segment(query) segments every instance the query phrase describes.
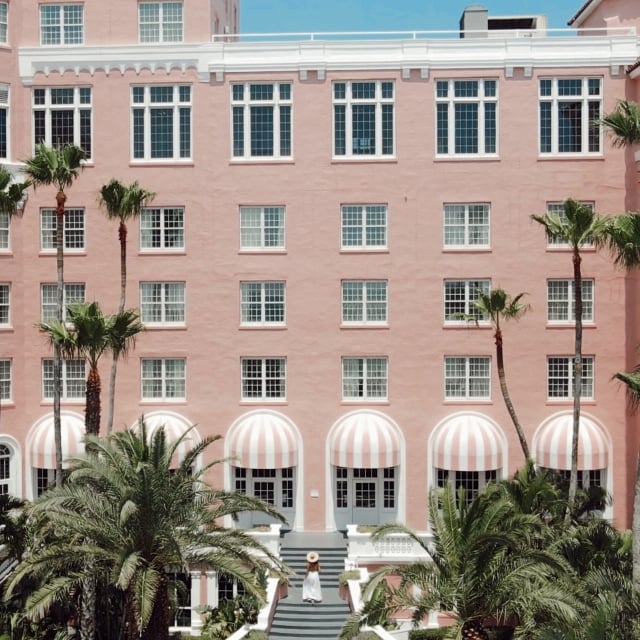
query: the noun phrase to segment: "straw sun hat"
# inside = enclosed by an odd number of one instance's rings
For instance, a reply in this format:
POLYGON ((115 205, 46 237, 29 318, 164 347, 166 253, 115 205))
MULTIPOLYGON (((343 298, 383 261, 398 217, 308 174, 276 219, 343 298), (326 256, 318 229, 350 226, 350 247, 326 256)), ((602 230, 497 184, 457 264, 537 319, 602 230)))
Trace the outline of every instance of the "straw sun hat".
POLYGON ((318 562, 319 558, 319 554, 318 553, 314 551, 310 551, 309 553, 308 551, 306 558, 309 563, 313 563, 318 562))

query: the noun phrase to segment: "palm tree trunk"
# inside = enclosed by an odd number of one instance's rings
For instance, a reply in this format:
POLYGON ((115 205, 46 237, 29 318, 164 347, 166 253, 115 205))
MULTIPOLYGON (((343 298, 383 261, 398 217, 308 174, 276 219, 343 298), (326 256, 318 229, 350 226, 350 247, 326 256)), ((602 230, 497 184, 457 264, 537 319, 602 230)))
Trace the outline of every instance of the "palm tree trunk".
MULTIPOLYGON (((62 356, 60 346, 54 345, 53 387, 54 438, 56 453, 56 486, 62 486, 62 448, 61 425, 61 402, 62 380, 62 356)), ((60 322, 63 318, 64 272, 64 247, 63 243, 64 231, 64 221, 66 196, 62 190, 56 194, 56 260, 57 276, 56 299, 56 317, 60 322)))
POLYGON ((142 633, 140 640, 168 640, 169 636, 170 617, 169 614, 170 611, 168 593, 168 579, 164 573, 161 578, 149 623, 142 633))
POLYGON ((95 578, 90 572, 90 567, 86 567, 89 574, 82 581, 82 598, 80 610, 80 634, 81 640, 94 640, 96 636, 96 630, 95 619, 97 598, 96 596, 97 582, 95 578))
MULTIPOLYGON (((127 258, 127 228, 125 223, 121 220, 119 227, 120 257, 120 263, 121 281, 119 307, 119 312, 124 311, 126 300, 127 258)), ((107 423, 107 433, 111 433, 113 427, 115 396, 117 374, 118 354, 113 354, 110 376, 107 423)))
POLYGON ((636 593, 640 594, 640 452, 638 452, 637 459, 637 469, 635 485, 633 514, 632 527, 632 555, 633 577, 633 582, 636 593))
POLYGON ((101 389, 101 382, 99 372, 97 368, 97 364, 92 364, 89 371, 86 386, 85 430, 88 434, 99 435, 100 428, 101 406, 101 401, 100 397, 101 389))
POLYGON ((575 314, 575 351, 573 367, 574 378, 573 391, 573 422, 571 456, 571 466, 567 508, 565 515, 565 524, 570 524, 571 514, 575 501, 577 491, 578 471, 577 467, 580 420, 582 377, 582 320, 583 310, 582 291, 581 258, 579 250, 575 249, 573 254, 575 314))
POLYGON ((527 441, 523 429, 518 420, 513 404, 511 400, 506 381, 506 375, 504 365, 503 342, 501 330, 498 328, 495 333, 496 354, 497 360, 497 367, 501 390, 504 402, 518 436, 525 460, 530 459, 530 453, 527 441))

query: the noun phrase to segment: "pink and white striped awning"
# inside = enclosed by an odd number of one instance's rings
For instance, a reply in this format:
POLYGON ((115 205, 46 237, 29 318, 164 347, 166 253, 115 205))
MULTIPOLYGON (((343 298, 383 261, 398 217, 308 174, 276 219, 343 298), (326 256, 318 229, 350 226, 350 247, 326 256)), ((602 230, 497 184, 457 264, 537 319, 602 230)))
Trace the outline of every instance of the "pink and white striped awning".
MULTIPOLYGON (((147 432, 148 439, 159 429, 163 427, 165 431, 167 443, 170 445, 181 437, 190 429, 189 433, 181 442, 172 460, 172 466, 177 468, 184 459, 187 453, 196 445, 200 443, 201 437, 196 428, 191 429, 192 423, 186 418, 180 414, 167 411, 157 411, 148 413, 143 416, 147 432)), ((136 423, 133 428, 137 428, 139 423, 136 423)))
MULTIPOLYGON (((571 451, 573 428, 573 418, 572 413, 565 413, 550 418, 543 423, 537 431, 534 437, 533 446, 535 460, 541 467, 557 470, 571 470, 571 451)), ((585 470, 606 469, 609 465, 609 447, 607 435, 600 426, 591 419, 583 414, 580 418, 580 425, 578 443, 578 470, 585 470)))
MULTIPOLYGON (((26 447, 30 463, 33 468, 56 469, 56 456, 53 413, 49 413, 36 422, 30 430, 26 440, 26 447)), ((61 411, 61 432, 63 467, 68 468, 67 458, 84 455, 85 420, 83 416, 73 412, 61 411)))
POLYGON ((390 420, 380 413, 369 411, 357 411, 347 415, 338 422, 332 434, 330 445, 330 460, 332 465, 350 468, 385 468, 398 466, 400 461, 401 441, 398 429, 392 424, 390 420))
POLYGON ((473 413, 461 413, 450 417, 440 424, 434 433, 431 446, 434 466, 441 469, 456 471, 484 471, 500 469, 503 465, 504 457, 504 437, 499 428, 484 416, 473 413))
POLYGON ((254 411, 243 416, 232 425, 229 434, 228 455, 236 459, 231 463, 239 467, 257 469, 277 469, 297 466, 298 448, 295 429, 282 415, 271 411, 254 411))

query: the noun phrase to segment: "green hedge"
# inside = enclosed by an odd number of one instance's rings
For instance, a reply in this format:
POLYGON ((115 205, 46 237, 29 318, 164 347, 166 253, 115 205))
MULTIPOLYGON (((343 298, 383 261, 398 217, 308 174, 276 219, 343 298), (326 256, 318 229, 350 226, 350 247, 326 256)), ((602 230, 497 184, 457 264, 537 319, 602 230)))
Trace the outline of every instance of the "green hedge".
MULTIPOLYGON (((409 640, 443 640, 448 637, 447 632, 450 628, 421 629, 411 630, 409 633, 409 640)), ((486 627, 486 631, 490 640, 512 640, 513 636, 513 629, 510 627, 486 627)))

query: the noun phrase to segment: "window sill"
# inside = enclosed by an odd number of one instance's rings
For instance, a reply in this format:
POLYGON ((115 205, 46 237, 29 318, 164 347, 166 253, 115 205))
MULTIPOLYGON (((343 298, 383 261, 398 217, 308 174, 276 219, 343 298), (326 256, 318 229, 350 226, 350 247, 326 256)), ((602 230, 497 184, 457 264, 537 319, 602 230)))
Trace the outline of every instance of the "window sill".
POLYGON ((501 158, 497 155, 468 154, 464 155, 459 154, 457 155, 436 155, 433 162, 499 162, 501 158))
POLYGON ((254 331, 258 330, 277 331, 282 331, 288 328, 286 324, 274 325, 276 324, 259 324, 240 324, 239 327, 240 330, 254 331))
POLYGON ((182 405, 186 405, 188 401, 184 398, 145 398, 140 400, 140 405, 147 405, 160 404, 165 405, 169 404, 182 405))
POLYGON ((340 404, 350 406, 348 405, 360 406, 366 404, 370 404, 378 406, 385 405, 383 406, 388 406, 391 404, 388 398, 379 399, 371 398, 343 398, 340 404))
POLYGON ((459 323, 443 323, 442 328, 446 330, 467 330, 471 328, 474 329, 493 329, 491 323, 487 322, 482 322, 476 323, 473 319, 468 321, 459 323))
POLYGON ((15 408, 16 406, 15 402, 12 400, 0 400, 0 405, 3 409, 6 408, 15 408))
MULTIPOLYGON (((550 399, 548 398, 546 402, 546 406, 556 406, 560 405, 573 406, 573 398, 556 398, 550 399)), ((581 397, 580 402, 585 405, 593 406, 597 404, 594 398, 587 398, 581 397)))
POLYGON ((387 330, 390 328, 388 323, 380 324, 369 323, 369 324, 364 323, 358 324, 354 323, 348 324, 343 323, 340 325, 340 329, 349 330, 387 330))
POLYGON ((287 405, 289 400, 283 399, 273 399, 257 398, 255 399, 240 399, 240 405, 248 405, 252 406, 260 404, 263 404, 271 406, 278 405, 287 405))
POLYGON ((491 253, 493 249, 489 246, 443 246, 442 253, 451 254, 458 254, 481 253, 491 253))
MULTIPOLYGON (((65 258, 74 256, 79 257, 87 257, 87 252, 85 248, 80 250, 64 250, 63 254, 65 258)), ((56 258, 57 253, 55 249, 48 249, 44 250, 40 250, 38 255, 41 257, 49 257, 56 258)))
POLYGON ((262 156, 257 157, 253 157, 231 158, 229 162, 231 166, 238 165, 272 164, 280 164, 293 165, 295 162, 293 157, 284 157, 262 156))
MULTIPOLYGON (((70 405, 82 405, 86 404, 85 398, 71 399, 61 398, 61 404, 70 405)), ((41 405, 47 406, 49 405, 53 406, 53 399, 46 398, 41 400, 41 405)))
POLYGON ((164 330, 175 331, 187 331, 187 325, 185 324, 176 325, 170 324, 159 324, 143 323, 145 331, 160 331, 164 330))
POLYGON ((138 256, 161 256, 166 257, 167 255, 176 256, 181 256, 186 255, 186 251, 183 247, 179 249, 138 249, 138 256))
POLYGON ((12 325, 0 325, 0 333, 10 333, 14 332, 14 329, 12 325))
POLYGON ((374 247, 355 247, 351 248, 341 247, 340 254, 346 255, 353 254, 389 254, 390 252, 389 247, 382 247, 378 248, 374 247))
MULTIPOLYGON (((575 322, 550 322, 548 321, 545 328, 550 330, 565 329, 575 329, 575 322)), ((597 324, 591 321, 583 321, 582 326, 584 330, 591 330, 597 328, 597 324)))
POLYGON ((263 248, 258 248, 242 249, 242 248, 237 252, 242 255, 285 255, 288 253, 286 249, 282 248, 271 249, 263 248))
POLYGON ((192 167, 196 165, 192 158, 183 160, 177 159, 131 159, 129 162, 129 166, 138 168, 145 167, 153 168, 154 167, 165 167, 169 166, 180 167, 192 167))
POLYGON ((444 405, 463 405, 467 406, 471 404, 491 405, 494 404, 491 398, 450 398, 443 401, 444 405))
POLYGON ((598 161, 604 161, 604 155, 601 151, 596 153, 561 153, 539 154, 537 159, 540 161, 558 161, 575 160, 598 161))
POLYGON ((398 164, 398 159, 395 155, 393 156, 333 156, 331 160, 332 164, 372 163, 376 164, 381 163, 385 163, 398 164))

